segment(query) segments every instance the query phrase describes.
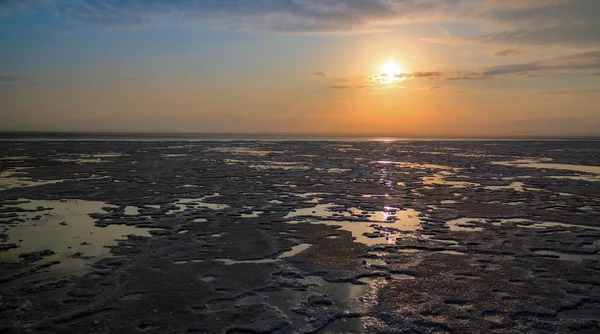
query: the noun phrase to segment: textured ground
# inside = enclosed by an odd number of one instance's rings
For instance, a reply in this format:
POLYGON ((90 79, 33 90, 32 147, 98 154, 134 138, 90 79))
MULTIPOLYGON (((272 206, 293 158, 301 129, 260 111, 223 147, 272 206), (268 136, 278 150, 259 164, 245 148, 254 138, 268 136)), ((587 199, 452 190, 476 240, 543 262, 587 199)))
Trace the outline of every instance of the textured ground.
POLYGON ((419 333, 423 332, 486 333, 600 333, 600 144, 596 142, 251 142, 203 142, 31 141, 0 143, 0 332, 101 333, 248 333, 328 332, 333 333, 419 333))

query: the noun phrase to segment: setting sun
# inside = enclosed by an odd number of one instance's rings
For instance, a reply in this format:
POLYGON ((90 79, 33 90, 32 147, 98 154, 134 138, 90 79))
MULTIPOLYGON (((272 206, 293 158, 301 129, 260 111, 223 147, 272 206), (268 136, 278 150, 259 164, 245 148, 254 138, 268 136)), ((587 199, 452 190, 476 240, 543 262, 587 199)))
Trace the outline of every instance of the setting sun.
POLYGON ((403 75, 405 73, 400 65, 393 61, 389 61, 381 66, 380 71, 375 77, 376 82, 387 85, 395 83, 404 81, 405 79, 403 75))
POLYGON ((402 74, 403 72, 401 68, 398 64, 393 61, 389 61, 389 62, 381 66, 381 74, 384 74, 390 77, 393 77, 402 74))

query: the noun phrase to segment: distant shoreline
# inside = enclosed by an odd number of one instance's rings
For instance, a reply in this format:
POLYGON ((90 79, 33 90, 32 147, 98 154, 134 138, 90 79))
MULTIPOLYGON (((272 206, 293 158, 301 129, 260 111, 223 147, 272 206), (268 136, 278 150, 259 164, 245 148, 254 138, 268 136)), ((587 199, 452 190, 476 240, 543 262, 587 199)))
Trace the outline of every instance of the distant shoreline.
POLYGON ((181 140, 186 141, 249 141, 253 140, 262 141, 381 141, 389 140, 394 141, 600 141, 600 136, 527 136, 523 135, 507 136, 419 136, 367 134, 321 134, 299 133, 288 134, 266 133, 148 133, 88 132, 39 132, 17 131, 0 131, 0 140, 105 140, 142 141, 162 141, 166 140, 173 141, 181 140))

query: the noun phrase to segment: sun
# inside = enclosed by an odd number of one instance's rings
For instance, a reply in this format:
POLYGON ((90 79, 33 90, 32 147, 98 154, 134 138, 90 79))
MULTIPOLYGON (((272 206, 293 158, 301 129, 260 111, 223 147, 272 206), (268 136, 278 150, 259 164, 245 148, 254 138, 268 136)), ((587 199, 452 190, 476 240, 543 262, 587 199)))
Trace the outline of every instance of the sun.
POLYGON ((406 79, 405 72, 400 65, 395 62, 391 60, 381 66, 379 74, 376 75, 376 81, 383 84, 393 84, 397 83, 402 82, 406 79))
POLYGON ((402 69, 401 68, 398 64, 393 61, 390 61, 381 66, 381 74, 387 75, 389 77, 394 77, 399 75, 403 73, 402 69))

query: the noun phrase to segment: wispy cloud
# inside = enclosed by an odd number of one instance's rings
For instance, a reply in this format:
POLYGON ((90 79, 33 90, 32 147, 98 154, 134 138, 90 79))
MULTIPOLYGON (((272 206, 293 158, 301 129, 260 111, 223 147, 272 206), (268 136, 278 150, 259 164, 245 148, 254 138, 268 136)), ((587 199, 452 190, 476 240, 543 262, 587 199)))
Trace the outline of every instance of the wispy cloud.
MULTIPOLYGON (((392 76, 385 74, 375 74, 358 78, 347 78, 343 83, 330 86, 330 88, 343 89, 384 86, 389 87, 404 87, 406 80, 426 80, 435 82, 446 81, 492 80, 501 77, 513 75, 525 78, 534 78, 544 76, 557 76, 572 75, 595 76, 600 70, 600 50, 568 54, 563 56, 536 61, 515 63, 486 67, 473 71, 420 71, 403 73, 392 76)), ((559 94, 563 92, 567 93, 571 91, 548 91, 543 94, 559 94)), ((585 91, 573 91, 574 92, 595 92, 595 89, 585 91)), ((439 89, 441 86, 433 86, 429 89, 439 89)))
POLYGON ((323 77, 327 77, 327 74, 324 72, 314 72, 312 73, 314 76, 323 77))
POLYGON ((580 0, 553 0, 531 1, 499 0, 487 0, 487 7, 480 13, 486 21, 499 25, 495 32, 476 37, 480 41, 497 44, 555 45, 586 46, 599 44, 600 28, 600 22, 598 18, 600 11, 600 1, 580 0))
POLYGON ((509 57, 521 55, 522 53, 521 51, 512 49, 504 49, 506 50, 499 51, 494 53, 494 56, 501 57, 509 57))
POLYGON ((562 95, 583 94, 600 94, 600 89, 582 89, 578 90, 551 90, 533 93, 530 95, 562 95))
MULTIPOLYGON (((449 80, 475 80, 488 79, 508 75, 520 75, 526 77, 536 77, 554 75, 562 75, 566 74, 575 75, 583 75, 592 76, 596 71, 600 70, 600 50, 598 51, 580 52, 552 58, 535 61, 515 63, 485 67, 477 71, 459 72, 416 72, 419 73, 435 73, 435 76, 424 76, 428 78, 435 78, 449 80)), ((422 77, 418 75, 414 77, 422 77)))
POLYGON ((587 52, 576 53, 564 56, 537 61, 520 63, 515 63, 504 65, 489 67, 482 72, 483 75, 489 76, 510 74, 525 73, 544 71, 555 71, 560 70, 573 71, 600 70, 600 51, 591 51, 587 52))
MULTIPOLYGON (((399 24, 414 22, 467 22, 477 24, 491 32, 465 38, 450 37, 445 43, 489 43, 497 45, 565 45, 573 47, 598 47, 600 32, 600 0, 534 0, 530 1, 512 0, 295 0, 152 0, 47 0, 43 1, 25 0, 0 0, 0 14, 5 16, 25 6, 42 6, 61 19, 78 24, 94 24, 107 26, 143 28, 164 25, 194 24, 220 29, 230 29, 281 32, 333 33, 338 32, 355 33, 385 30, 399 24)), ((517 55, 513 49, 508 48, 495 55, 500 56, 517 55)), ((430 41, 441 42, 445 40, 431 37, 430 41)))
POLYGON ((194 23, 214 26, 219 28, 240 29, 286 32, 314 32, 359 31, 377 26, 410 21, 431 15, 438 15, 451 10, 458 4, 467 0, 392 0, 388 1, 372 0, 290 0, 286 1, 276 0, 258 0, 252 1, 240 0, 198 1, 168 0, 65 0, 53 2, 53 9, 62 17, 71 21, 122 26, 147 26, 178 23, 194 23))

